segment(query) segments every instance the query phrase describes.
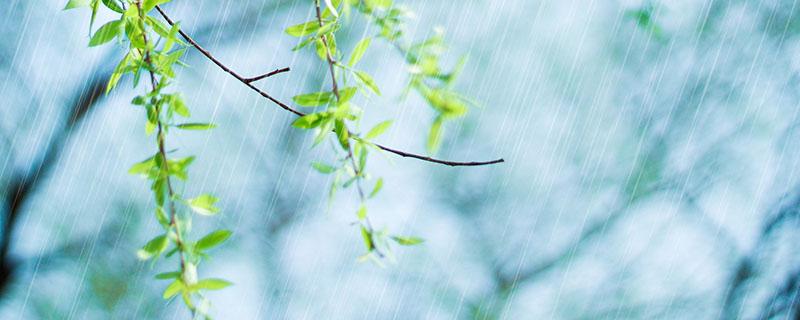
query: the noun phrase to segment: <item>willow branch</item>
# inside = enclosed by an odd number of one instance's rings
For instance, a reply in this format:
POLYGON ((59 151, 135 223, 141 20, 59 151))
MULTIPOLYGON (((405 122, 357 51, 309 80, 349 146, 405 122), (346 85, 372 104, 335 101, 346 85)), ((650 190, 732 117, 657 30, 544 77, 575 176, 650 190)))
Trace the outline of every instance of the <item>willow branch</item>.
MULTIPOLYGON (((164 166, 166 174, 165 178, 167 189, 169 205, 169 223, 175 230, 175 242, 178 249, 178 253, 180 264, 181 273, 185 274, 187 261, 184 251, 184 244, 179 226, 177 220, 177 212, 175 204, 175 193, 171 181, 169 169, 167 153, 165 145, 165 132, 161 118, 161 112, 159 108, 159 104, 156 104, 155 111, 157 115, 157 136, 158 152, 161 158, 164 162, 164 166)), ((145 63, 150 67, 148 71, 153 92, 158 91, 158 82, 154 72, 155 68, 151 56, 150 49, 147 49, 148 38, 146 33, 141 33, 145 47, 142 53, 145 63)), ((140 14, 142 19, 139 21, 144 21, 144 14, 141 9, 141 1, 137 1, 136 5, 139 9, 140 14)), ((195 310, 190 307, 194 317, 195 310)), ((142 28, 144 31, 144 24, 142 28)))
POLYGON ((267 78, 277 74, 286 72, 290 71, 290 68, 286 67, 284 68, 278 69, 268 73, 258 76, 250 78, 244 79, 245 82, 249 83, 261 80, 265 78, 267 78))
MULTIPOLYGON (((264 91, 252 85, 253 78, 245 78, 221 62, 206 49, 199 44, 189 35, 181 29, 177 30, 181 36, 203 55, 222 70, 232 76, 263 97, 269 100, 283 109, 292 113, 298 116, 304 116, 306 114, 297 110, 273 97, 264 91)), ((503 158, 489 161, 475 161, 465 162, 444 160, 403 151, 378 144, 374 144, 380 149, 397 155, 403 157, 412 158, 428 162, 440 164, 454 167, 461 166, 480 166, 496 164, 505 162, 503 158)), ((169 25, 174 26, 174 22, 159 5, 155 7, 169 25)))

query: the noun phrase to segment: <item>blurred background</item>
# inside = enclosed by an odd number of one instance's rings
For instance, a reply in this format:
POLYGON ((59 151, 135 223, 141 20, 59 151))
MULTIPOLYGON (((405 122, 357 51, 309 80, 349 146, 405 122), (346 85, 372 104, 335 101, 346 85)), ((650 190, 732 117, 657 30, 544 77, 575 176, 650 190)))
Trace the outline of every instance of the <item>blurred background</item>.
MULTIPOLYGON (((396 249, 397 262, 384 268, 356 261, 364 247, 353 225, 356 198, 350 189, 327 204, 328 177, 315 172, 308 163, 333 159, 329 148, 311 148, 311 135, 289 127, 294 117, 253 93, 191 49, 177 78, 195 119, 219 124, 211 133, 183 132, 170 134, 170 147, 197 156, 185 193, 212 192, 221 198, 222 215, 214 219, 195 219, 194 235, 222 226, 236 233, 201 269, 201 275, 223 276, 236 285, 209 295, 218 319, 798 319, 800 284, 800 105, 800 4, 795 0, 677 0, 663 1, 535 0, 397 1, 417 13, 408 25, 410 38, 425 39, 437 25, 445 28, 453 64, 462 53, 470 58, 457 88, 480 103, 465 119, 449 125, 441 158, 460 160, 507 159, 505 164, 473 168, 452 168, 391 156, 373 156, 370 171, 386 179, 384 190, 369 206, 375 225, 426 238, 424 246, 396 249)), ((0 2, 0 269, 0 319, 184 319, 189 317, 180 301, 163 301, 160 296, 167 283, 152 278, 174 264, 139 262, 134 251, 158 231, 147 183, 126 170, 153 152, 152 140, 144 135, 144 115, 128 103, 134 94, 128 78, 112 95, 103 95, 106 80, 124 52, 118 47, 87 48, 89 11, 61 11, 66 0, 7 0, 0 2)), ((310 50, 291 52, 297 40, 283 33, 284 28, 312 18, 312 1, 243 0, 239 1, 177 0, 164 8, 193 36, 227 64, 249 77, 287 65, 293 70, 257 84, 282 100, 326 86, 325 67, 310 50)), ((361 67, 374 75, 385 95, 359 102, 367 109, 365 124, 397 118, 381 143, 420 153, 434 112, 417 96, 399 100, 405 80, 403 60, 383 42, 375 40, 361 67)), ((340 48, 352 48, 361 35, 374 33, 359 17, 340 33, 340 48)), ((105 11, 99 22, 113 18, 105 11)))

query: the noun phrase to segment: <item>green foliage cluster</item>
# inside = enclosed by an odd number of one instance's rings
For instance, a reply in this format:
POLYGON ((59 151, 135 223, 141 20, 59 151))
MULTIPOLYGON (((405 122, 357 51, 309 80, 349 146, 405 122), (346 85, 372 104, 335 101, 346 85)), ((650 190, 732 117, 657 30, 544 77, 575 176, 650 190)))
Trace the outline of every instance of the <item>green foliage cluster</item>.
POLYGON ((106 8, 119 14, 119 19, 105 23, 90 37, 89 46, 98 46, 115 41, 126 46, 128 50, 115 69, 108 83, 107 92, 115 88, 123 75, 132 74, 134 88, 138 87, 143 74, 151 82, 146 92, 133 98, 131 104, 142 109, 146 116, 145 134, 155 137, 155 154, 131 167, 129 173, 142 176, 150 182, 156 206, 154 212, 163 232, 146 243, 137 253, 139 259, 156 261, 161 256, 168 258, 177 256, 179 266, 177 271, 158 274, 156 278, 171 281, 163 293, 164 300, 179 295, 195 317, 206 317, 211 303, 202 295, 205 290, 219 290, 231 285, 227 280, 213 278, 199 279, 197 268, 204 259, 208 258, 208 251, 227 240, 232 233, 228 230, 216 230, 195 241, 189 240, 192 226, 192 213, 204 216, 215 216, 220 210, 214 205, 219 199, 209 194, 202 194, 192 198, 186 198, 176 190, 176 180, 184 182, 188 179, 188 167, 195 161, 195 156, 175 157, 166 148, 168 134, 171 129, 186 130, 206 130, 214 128, 214 124, 204 123, 179 122, 179 119, 190 118, 190 111, 180 93, 170 92, 169 88, 175 75, 174 69, 185 52, 187 45, 177 38, 178 26, 168 27, 149 15, 156 5, 165 3, 171 0, 70 0, 65 9, 88 7, 92 10, 91 27, 101 4, 106 8))
MULTIPOLYGON (((294 51, 310 47, 329 68, 332 86, 328 91, 300 94, 293 97, 294 104, 312 110, 292 123, 294 127, 315 131, 315 146, 329 138, 338 159, 333 165, 315 161, 311 166, 321 173, 333 175, 329 198, 333 197, 338 190, 356 187, 360 202, 356 213, 357 223, 367 251, 359 260, 371 260, 380 265, 385 258, 393 260, 390 243, 407 246, 423 243, 421 238, 390 233, 385 229, 374 229, 368 214, 367 201, 378 195, 384 184, 383 178, 373 179, 366 171, 369 153, 386 149, 372 142, 391 128, 392 120, 382 121, 363 133, 358 131, 364 110, 355 103, 358 95, 382 95, 379 85, 369 73, 358 66, 374 39, 384 39, 401 54, 407 65, 409 80, 403 96, 412 91, 417 92, 436 113, 428 136, 427 147, 430 154, 439 148, 444 121, 465 115, 468 108, 467 100, 453 90, 453 85, 466 59, 462 59, 449 73, 442 70, 440 59, 446 48, 441 30, 423 41, 408 43, 404 36, 404 19, 411 15, 408 10, 394 5, 391 0, 325 0, 324 6, 315 0, 316 19, 287 28, 286 33, 299 39, 294 51), (355 12, 379 31, 375 34, 359 40, 348 55, 337 44, 336 34, 355 12)), ((188 167, 196 160, 193 156, 176 157, 166 148, 169 130, 212 130, 216 125, 208 123, 183 122, 192 116, 180 93, 171 91, 170 87, 175 76, 174 68, 183 64, 179 61, 189 46, 180 39, 180 26, 168 19, 169 27, 150 15, 158 6, 172 0, 70 0, 64 9, 87 8, 91 10, 90 32, 101 7, 114 12, 120 17, 104 24, 91 34, 89 46, 93 47, 114 42, 127 47, 127 52, 118 64, 108 82, 107 93, 115 88, 124 75, 131 75, 134 88, 138 88, 142 75, 151 83, 144 92, 133 98, 130 104, 143 110, 146 117, 145 134, 155 137, 155 154, 133 165, 129 172, 149 180, 155 201, 155 217, 163 231, 144 245, 136 254, 143 260, 177 257, 179 267, 176 271, 157 274, 156 278, 170 281, 163 293, 164 300, 180 296, 195 318, 208 318, 209 301, 204 296, 204 291, 221 289, 231 285, 227 280, 212 278, 199 279, 197 268, 208 256, 208 251, 226 241, 231 235, 230 230, 216 230, 195 241, 190 240, 193 214, 211 216, 218 214, 217 198, 209 194, 201 194, 189 199, 179 192, 176 183, 188 181, 188 167)), ((183 34, 192 45, 198 45, 183 34)))
POLYGON ((366 202, 377 194, 383 186, 383 181, 380 177, 374 182, 370 192, 366 193, 361 184, 369 183, 370 177, 366 170, 368 155, 371 151, 382 151, 371 141, 388 130, 392 122, 388 120, 378 123, 364 133, 355 132, 349 128, 359 128, 363 109, 354 103, 353 99, 357 94, 370 95, 381 95, 381 89, 369 73, 357 67, 375 38, 387 41, 401 54, 407 64, 409 79, 405 92, 413 90, 419 93, 437 113, 430 130, 427 143, 428 153, 435 153, 440 144, 443 125, 446 120, 464 116, 468 110, 466 99, 453 90, 453 86, 466 60, 462 58, 456 67, 450 72, 442 71, 440 59, 446 48, 441 30, 437 29, 433 36, 419 42, 408 44, 404 37, 404 19, 412 14, 406 9, 394 5, 392 0, 326 0, 324 7, 316 0, 317 18, 313 20, 291 26, 284 31, 289 35, 299 38, 299 43, 293 50, 311 47, 320 59, 329 65, 332 85, 331 90, 297 95, 292 100, 298 105, 311 108, 315 111, 296 120, 293 125, 299 128, 316 130, 315 145, 323 141, 331 131, 335 132, 337 142, 334 149, 340 154, 337 164, 313 163, 314 168, 322 173, 334 175, 329 194, 330 198, 339 190, 355 185, 359 195, 360 205, 356 212, 358 223, 367 251, 359 260, 370 259, 380 264, 380 258, 392 257, 389 243, 393 241, 401 245, 413 245, 421 243, 421 238, 392 234, 385 229, 375 230, 370 222, 366 202), (377 33, 359 40, 347 55, 337 44, 336 34, 355 12, 362 16, 377 29, 377 33))

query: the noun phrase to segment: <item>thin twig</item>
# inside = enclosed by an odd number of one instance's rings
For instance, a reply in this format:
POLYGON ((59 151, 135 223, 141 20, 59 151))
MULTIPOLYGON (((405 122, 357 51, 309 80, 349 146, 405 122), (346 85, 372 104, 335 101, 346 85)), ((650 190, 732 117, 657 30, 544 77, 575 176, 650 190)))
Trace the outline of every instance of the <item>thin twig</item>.
POLYGON ((291 71, 289 67, 284 67, 286 68, 277 69, 271 72, 258 76, 250 78, 244 79, 245 82, 249 83, 261 80, 272 76, 278 74, 291 71))
MULTIPOLYGON (((195 41, 194 39, 181 29, 178 30, 180 35, 209 60, 221 69, 241 82, 246 86, 260 95, 274 103, 283 109, 292 113, 298 116, 303 116, 307 114, 299 111, 280 101, 263 91, 252 85, 248 80, 237 73, 218 60, 207 50, 195 41)), ((505 162, 503 158, 489 161, 474 161, 466 162, 443 160, 427 156, 407 152, 384 146, 380 144, 374 144, 379 148, 387 152, 393 153, 402 157, 412 158, 428 162, 440 164, 454 167, 461 166, 480 166, 496 164, 505 162)), ((156 8, 163 18, 172 26, 174 26, 174 22, 164 11, 160 6, 156 6, 156 8)))
MULTIPOLYGON (((169 223, 175 230, 175 242, 177 247, 181 273, 182 275, 186 273, 187 258, 184 252, 184 244, 177 219, 177 212, 175 204, 175 193, 172 185, 168 166, 167 155, 165 144, 165 133, 160 116, 159 104, 156 104, 155 111, 157 115, 157 134, 158 152, 164 163, 164 168, 166 175, 166 182, 169 205, 169 223)), ((145 63, 149 66, 148 70, 152 88, 154 92, 158 89, 158 82, 155 74, 150 50, 144 49, 143 56, 145 63)), ((142 37, 146 48, 148 40, 146 32, 142 32, 142 37)), ((192 314, 192 319, 196 318, 196 311, 194 307, 188 306, 192 314)), ((135 3, 139 10, 140 16, 144 14, 141 9, 141 0, 135 3)), ((141 21, 145 18, 141 16, 141 21)), ((144 31, 144 24, 142 28, 144 31)))

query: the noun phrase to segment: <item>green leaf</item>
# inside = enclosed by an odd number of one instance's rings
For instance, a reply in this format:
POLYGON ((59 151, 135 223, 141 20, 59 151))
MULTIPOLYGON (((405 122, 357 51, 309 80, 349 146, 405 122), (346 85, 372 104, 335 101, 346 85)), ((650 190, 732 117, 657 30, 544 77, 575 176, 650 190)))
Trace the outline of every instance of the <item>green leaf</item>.
POLYGON ((142 106, 147 104, 148 102, 148 101, 147 97, 143 96, 137 96, 132 99, 131 104, 136 105, 142 106))
POLYGON ((142 7, 142 10, 146 13, 152 10, 156 5, 160 5, 172 1, 170 0, 144 0, 142 7))
POLYGON ((355 66, 361 59, 368 48, 371 42, 371 38, 367 37, 359 41, 351 55, 348 64, 351 67, 355 66))
POLYGON ((90 20, 90 32, 92 30, 100 4, 100 0, 91 0, 90 3, 90 7, 92 11, 92 12, 90 20))
POLYGON ((107 23, 99 28, 95 34, 91 37, 89 44, 90 47, 101 45, 110 41, 114 39, 121 32, 123 24, 121 20, 116 20, 107 23))
POLYGON ((308 37, 299 43, 299 44, 292 48, 292 51, 296 51, 305 47, 309 44, 313 42, 314 42, 315 38, 313 37, 308 37))
POLYGON ((442 128, 443 122, 444 120, 441 116, 436 118, 431 127, 430 130, 427 142, 427 150, 429 154, 435 154, 439 147, 441 142, 442 128))
POLYGON ((220 244, 225 241, 231 236, 232 232, 228 230, 218 230, 213 232, 212 232, 197 241, 195 245, 195 249, 200 250, 206 250, 214 247, 220 244))
POLYGON ((292 26, 286 29, 285 32, 291 36, 298 37, 302 37, 314 33, 319 29, 319 25, 317 21, 310 21, 308 22, 292 26))
POLYGON ((367 250, 371 252, 374 248, 374 246, 370 232, 363 226, 361 226, 360 231, 361 229, 361 234, 366 247, 367 247, 367 250))
POLYGON ((158 206, 155 211, 156 217, 160 224, 164 227, 168 227, 170 223, 162 207, 158 206))
MULTIPOLYGON (((146 16, 146 21, 149 25, 153 27, 153 31, 154 31, 160 36, 168 40, 171 36, 171 28, 169 28, 161 22, 150 16, 146 16)), ((169 51, 165 49, 164 51, 169 51)))
POLYGON ((304 94, 293 97, 293 100, 296 104, 307 107, 314 107, 324 105, 326 105, 335 99, 335 95, 330 92, 318 92, 314 93, 304 94))
POLYGON ((365 138, 368 139, 373 139, 379 136, 385 132, 391 126, 392 122, 391 120, 387 120, 387 121, 382 122, 377 125, 370 130, 366 135, 365 138))
POLYGON ((151 157, 143 161, 135 164, 128 170, 128 174, 137 175, 142 175, 147 176, 156 165, 155 158, 151 157))
POLYGON ((340 106, 348 102, 354 97, 357 92, 357 88, 353 87, 345 87, 347 88, 343 88, 339 89, 340 97, 338 104, 340 106))
POLYGON ((208 215, 208 216, 217 214, 220 210, 213 205, 218 201, 218 198, 212 196, 208 194, 204 194, 195 198, 187 200, 188 205, 197 213, 203 215, 208 215))
POLYGON ((181 95, 179 94, 173 94, 168 96, 168 99, 171 107, 174 112, 183 117, 189 117, 190 113, 181 95))
POLYGON ((188 177, 187 169, 190 164, 194 161, 195 157, 190 155, 189 157, 179 159, 169 160, 167 161, 168 165, 168 170, 169 174, 178 178, 185 181, 188 177))
POLYGON ((176 127, 180 129, 187 130, 208 130, 212 129, 216 127, 216 125, 211 123, 185 123, 181 124, 178 124, 176 127))
POLYGON ((366 206, 362 204, 359 208, 357 212, 357 216, 359 220, 364 220, 367 216, 367 210, 366 206))
POLYGON ((329 174, 336 171, 336 168, 332 166, 319 162, 312 162, 312 167, 322 174, 329 174))
POLYGON ((326 8, 329 9, 332 14, 336 17, 340 16, 339 15, 337 11, 336 6, 330 1, 332 0, 325 0, 326 8))
POLYGON ((169 285, 165 290, 163 293, 162 297, 166 300, 171 298, 179 293, 185 289, 185 285, 183 283, 180 279, 177 279, 169 285))
POLYGON ((223 289, 233 284, 232 283, 222 279, 209 278, 211 279, 204 279, 199 281, 191 287, 195 289, 218 290, 223 289))
POLYGON ((112 75, 109 79, 108 84, 106 88, 106 94, 108 94, 117 84, 126 70, 132 58, 129 52, 119 63, 116 67, 112 74, 112 75))
POLYGON ((424 239, 423 239, 416 237, 415 237, 414 237, 392 236, 391 238, 400 245, 409 246, 420 244, 424 242, 424 239))
POLYGON ((359 80, 363 83, 372 91, 377 95, 381 95, 381 93, 376 83, 372 77, 368 74, 366 72, 360 71, 355 71, 355 73, 359 80))
POLYGON ((336 132, 337 136, 338 139, 343 149, 348 149, 349 147, 349 132, 343 120, 336 120, 335 123, 334 131, 336 132))
POLYGON ((378 192, 382 189, 383 185, 383 178, 379 178, 376 182, 376 183, 371 192, 369 196, 369 198, 373 198, 374 196, 378 194, 378 192))
POLYGON ((70 0, 66 5, 63 10, 75 9, 76 8, 89 7, 89 0, 70 0))
POLYGON ((299 118, 292 123, 292 126, 299 128, 305 129, 309 129, 314 128, 320 126, 325 118, 327 118, 327 113, 312 113, 299 118))
POLYGON ((169 242, 166 235, 161 235, 156 237, 151 240, 141 249, 137 251, 137 256, 143 260, 147 260, 156 256, 157 256, 166 250, 169 242))
POLYGON ((172 279, 176 279, 180 278, 181 274, 180 272, 176 271, 174 272, 167 272, 161 273, 156 275, 155 278, 161 280, 172 279))
POLYGON ((116 0, 102 0, 103 4, 108 8, 116 12, 120 13, 124 13, 124 11, 117 2, 116 0))
POLYGON ((365 5, 370 9, 388 9, 392 4, 392 0, 364 0, 365 5))

